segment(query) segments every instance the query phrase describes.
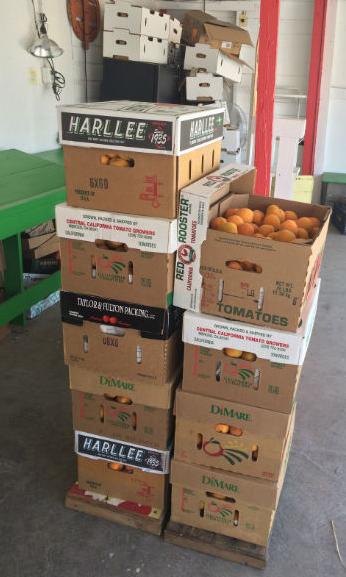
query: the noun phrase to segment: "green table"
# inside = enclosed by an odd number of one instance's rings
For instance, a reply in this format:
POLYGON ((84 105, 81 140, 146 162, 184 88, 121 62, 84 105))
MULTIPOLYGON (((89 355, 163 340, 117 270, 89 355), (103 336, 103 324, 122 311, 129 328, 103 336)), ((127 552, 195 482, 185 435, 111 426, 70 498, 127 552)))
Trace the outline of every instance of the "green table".
POLYGON ((26 320, 25 311, 33 305, 61 287, 61 279, 60 270, 54 273, 39 283, 25 290, 23 284, 23 273, 21 239, 21 232, 55 217, 55 205, 66 200, 64 170, 61 151, 54 151, 32 155, 13 149, 4 151, 0 151, 0 239, 3 243, 7 265, 4 278, 4 287, 7 300, 0 304, 0 326, 10 322, 16 324, 25 325, 26 320), (54 163, 47 159, 47 155, 54 158, 54 163))

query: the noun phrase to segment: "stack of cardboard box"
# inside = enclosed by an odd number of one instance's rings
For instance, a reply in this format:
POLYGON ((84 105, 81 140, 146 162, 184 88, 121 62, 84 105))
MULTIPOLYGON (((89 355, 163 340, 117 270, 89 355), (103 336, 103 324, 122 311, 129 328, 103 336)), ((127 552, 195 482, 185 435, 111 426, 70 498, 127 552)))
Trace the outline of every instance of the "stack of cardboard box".
POLYGON ((167 510, 169 462, 174 430, 172 409, 175 389, 180 378, 182 365, 181 322, 183 312, 172 305, 177 234, 177 215, 180 188, 214 170, 219 165, 222 131, 223 109, 204 110, 194 107, 149 104, 136 102, 117 101, 93 104, 61 107, 59 111, 60 140, 64 147, 67 203, 56 207, 57 232, 60 239, 63 289, 61 295, 65 362, 69 365, 73 407, 73 424, 75 432, 75 448, 78 455, 78 483, 68 495, 67 502, 71 507, 159 533, 167 510))
POLYGON ((117 0, 105 3, 103 43, 103 57, 161 64, 166 64, 170 61, 171 48, 180 43, 182 28, 179 21, 165 13, 132 4, 126 0, 117 0))
POLYGON ((177 391, 175 412, 176 416, 175 450, 171 470, 172 494, 172 521, 228 536, 261 546, 267 546, 285 474, 295 421, 295 399, 299 379, 315 318, 319 288, 319 273, 331 210, 326 207, 252 195, 255 181, 255 170, 247 166, 230 165, 181 190, 178 228, 178 245, 174 299, 175 305, 187 309, 183 323, 184 365, 182 389, 177 391), (322 225, 315 239, 294 243, 279 242, 269 238, 233 234, 210 228, 210 222, 228 209, 246 207, 263 211, 274 202, 283 210, 295 211, 298 215, 318 218, 322 225), (250 263, 246 271, 241 267, 228 268, 229 261, 250 263))

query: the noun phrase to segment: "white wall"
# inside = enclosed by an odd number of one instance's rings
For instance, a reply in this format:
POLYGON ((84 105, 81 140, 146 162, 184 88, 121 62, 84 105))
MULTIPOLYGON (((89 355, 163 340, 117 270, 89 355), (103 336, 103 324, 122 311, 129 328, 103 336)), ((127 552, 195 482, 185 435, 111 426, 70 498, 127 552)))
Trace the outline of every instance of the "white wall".
POLYGON ((345 65, 346 43, 346 0, 339 0, 337 10, 333 60, 330 89, 329 94, 329 104, 327 126, 324 154, 323 172, 337 172, 346 173, 346 69, 345 65))
MULTIPOLYGON (((0 149, 17 148, 30 153, 57 148, 57 129, 56 100, 51 87, 42 83, 41 71, 43 60, 34 57, 27 52, 35 37, 35 30, 31 0, 12 0, 8 2, 1 0, 0 5, 0 20, 2 24, 0 39, 1 68, 0 83, 0 149), (39 79, 39 84, 29 84, 30 68, 35 70, 39 79)), ((66 2, 61 0, 42 0, 43 8, 48 20, 48 35, 64 49, 64 54, 54 60, 55 68, 65 76, 66 85, 61 94, 61 103, 73 103, 85 100, 84 81, 84 58, 81 43, 75 36, 68 21, 66 2)), ((89 83, 89 93, 92 99, 98 99, 100 82, 102 75, 102 32, 87 52, 89 83)))

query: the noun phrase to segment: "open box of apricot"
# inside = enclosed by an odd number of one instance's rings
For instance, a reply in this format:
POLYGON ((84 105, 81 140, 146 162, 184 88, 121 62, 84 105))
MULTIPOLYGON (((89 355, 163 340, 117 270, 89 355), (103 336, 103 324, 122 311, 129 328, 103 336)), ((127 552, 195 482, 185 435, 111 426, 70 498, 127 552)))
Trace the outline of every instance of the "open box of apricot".
POLYGON ((294 419, 292 419, 289 435, 285 446, 283 459, 277 482, 260 479, 237 473, 189 463, 174 458, 171 463, 170 481, 172 485, 171 519, 174 521, 260 545, 267 545, 285 476, 290 450, 294 426, 294 419))
POLYGON ((67 202, 70 206, 165 218, 176 218, 180 188, 219 167, 224 113, 222 108, 207 109, 194 106, 124 101, 113 101, 59 107, 58 113, 60 142, 64 150, 67 202))
POLYGON ((178 247, 175 278, 174 303, 183 308, 215 315, 230 319, 291 331, 296 331, 300 323, 303 306, 307 300, 319 274, 331 211, 329 207, 252 195, 256 173, 250 166, 230 165, 184 189, 181 193, 178 227, 178 247))
POLYGON ((183 331, 184 351, 183 390, 200 394, 214 396, 227 401, 241 403, 290 414, 295 399, 301 371, 312 333, 317 307, 320 281, 317 285, 303 312, 302 324, 296 332, 279 331, 271 328, 245 324, 241 322, 222 319, 201 313, 186 311, 184 316, 183 331))
POLYGON ((178 389, 176 395, 175 411, 176 419, 176 427, 174 455, 178 460, 251 476, 269 479, 273 481, 278 480, 284 455, 284 450, 294 416, 295 410, 288 414, 268 410, 238 403, 226 401, 214 396, 207 396, 186 392, 178 389))

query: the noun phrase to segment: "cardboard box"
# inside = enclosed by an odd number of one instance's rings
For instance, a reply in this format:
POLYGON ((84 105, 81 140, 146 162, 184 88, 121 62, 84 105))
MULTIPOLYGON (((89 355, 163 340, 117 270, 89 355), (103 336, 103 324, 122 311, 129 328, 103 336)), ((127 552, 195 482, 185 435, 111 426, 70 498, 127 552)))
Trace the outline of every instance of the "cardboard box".
POLYGON ((296 333, 289 333, 232 321, 221 320, 217 317, 189 312, 185 312, 183 327, 184 355, 183 390, 194 393, 212 396, 229 401, 245 404, 290 414, 295 399, 301 371, 310 339, 317 309, 319 283, 304 309, 303 322, 296 333), (227 356, 226 349, 244 350, 243 357, 237 358, 227 356))
POLYGON ((151 306, 166 308, 172 304, 173 298, 174 271, 175 265, 175 254, 165 254, 146 252, 129 248, 125 251, 122 245, 117 251, 89 242, 61 238, 60 242, 61 260, 62 288, 66 291, 78 292, 81 287, 86 294, 91 294, 103 297, 114 297, 151 306))
POLYGON ((161 409, 168 409, 172 408, 175 394, 175 387, 172 386, 172 381, 155 383, 144 383, 139 380, 134 382, 126 378, 121 380, 116 374, 108 373, 84 370, 76 366, 69 366, 70 386, 71 390, 80 390, 93 395, 119 395, 125 397, 129 397, 134 401, 143 404, 150 404, 161 409))
POLYGON ((22 237, 29 238, 34 238, 43 235, 55 232, 55 224, 53 220, 50 220, 30 228, 26 230, 22 233, 22 237))
POLYGON ((114 3, 105 2, 104 23, 104 30, 124 29, 128 31, 132 34, 143 35, 168 40, 170 29, 170 16, 164 13, 149 9, 144 7, 133 5, 129 2, 125 0, 115 0, 114 3))
POLYGON ((113 31, 103 31, 103 56, 107 58, 118 58, 132 61, 145 62, 160 64, 168 64, 168 41, 157 38, 134 34, 131 34, 128 30, 120 29, 114 29, 113 31))
POLYGON ((171 16, 170 18, 169 33, 168 42, 174 44, 180 44, 181 40, 182 32, 182 25, 178 19, 171 16))
POLYGON ((38 259, 45 256, 49 255, 59 250, 59 240, 55 232, 53 233, 48 233, 37 237, 27 238, 22 238, 21 242, 23 253, 23 258, 28 259, 38 259))
POLYGON ((226 149, 228 151, 235 153, 240 151, 240 132, 239 128, 235 128, 230 125, 225 125, 223 129, 222 150, 226 149))
POLYGON ((196 73, 196 76, 186 76, 186 100, 191 101, 211 101, 222 100, 223 94, 223 78, 220 76, 215 76, 211 73, 196 73))
POLYGON ((170 454, 170 450, 163 451, 139 445, 132 444, 119 440, 79 431, 75 431, 75 452, 79 455, 90 459, 107 461, 108 462, 114 462, 160 475, 165 475, 169 472, 170 454))
POLYGON ((211 48, 208 44, 197 44, 193 47, 187 46, 185 51, 184 68, 186 70, 196 69, 200 72, 213 73, 239 83, 241 81, 243 68, 246 64, 245 62, 234 56, 230 55, 226 56, 222 51, 215 48, 211 48))
MULTIPOLYGON (((97 395, 83 390, 83 383, 79 383, 79 390, 72 390, 73 421, 74 429, 86 431, 97 435, 115 438, 126 442, 162 450, 167 450, 171 445, 174 432, 174 422, 172 412, 172 406, 165 408, 158 407, 156 402, 161 402, 162 394, 160 388, 165 386, 140 383, 134 391, 119 394, 117 390, 97 395)), ((168 396, 172 399, 175 390, 180 380, 181 374, 180 369, 167 384, 169 391, 168 396)), ((76 386, 75 382, 72 386, 76 386)))
POLYGON ((290 432, 286 444, 284 456, 277 482, 258 479, 247 476, 183 462, 173 459, 171 463, 170 480, 172 484, 172 497, 171 520, 232 537, 252 543, 267 545, 285 476, 293 434, 294 424, 293 418, 290 432))
POLYGON ((80 489, 105 495, 111 499, 114 498, 132 502, 162 510, 166 508, 168 496, 168 475, 158 475, 154 473, 146 472, 136 468, 130 468, 119 470, 111 469, 112 463, 100 460, 95 460, 78 456, 78 484, 80 489))
POLYGON ((219 48, 227 55, 239 56, 242 45, 246 45, 253 46, 250 36, 247 30, 230 23, 219 20, 209 14, 202 11, 188 11, 184 17, 182 39, 188 44, 202 43, 207 44, 214 48, 219 48))
POLYGON ((178 460, 242 474, 274 481, 278 480, 286 442, 290 428, 293 414, 286 414, 232 402, 228 402, 215 397, 198 395, 178 389, 176 396, 175 415, 176 413, 175 456, 178 460), (227 433, 219 432, 220 428, 224 429, 227 433))
POLYGON ((226 233, 208 228, 212 219, 223 214, 228 208, 248 206, 265 212, 268 205, 274 203, 272 198, 252 195, 255 179, 255 171, 251 166, 229 165, 181 191, 178 227, 178 245, 174 293, 174 304, 179 307, 231 319, 292 332, 298 329, 303 307, 316 283, 320 269, 330 216, 330 208, 280 199, 275 199, 275 203, 284 210, 293 210, 300 216, 314 216, 322 220, 322 228, 311 244, 284 243, 269 239, 226 233), (262 273, 249 272, 230 269, 226 264, 230 260, 245 259, 262 267, 262 273))
POLYGON ((173 307, 162 309, 96 297, 83 295, 61 291, 61 302, 64 338, 64 352, 66 364, 76 366, 82 369, 112 373, 120 378, 148 383, 160 383, 167 382, 180 365, 182 359, 181 326, 181 312, 173 307))

